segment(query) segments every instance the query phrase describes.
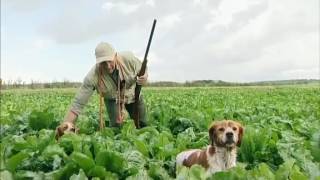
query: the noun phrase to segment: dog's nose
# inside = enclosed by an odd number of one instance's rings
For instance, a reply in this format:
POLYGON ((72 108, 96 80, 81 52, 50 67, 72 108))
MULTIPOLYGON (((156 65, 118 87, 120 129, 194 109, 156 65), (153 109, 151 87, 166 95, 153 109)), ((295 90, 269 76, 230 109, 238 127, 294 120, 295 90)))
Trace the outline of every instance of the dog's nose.
POLYGON ((226 134, 227 138, 230 138, 228 139, 233 138, 233 133, 231 132, 227 132, 226 134))

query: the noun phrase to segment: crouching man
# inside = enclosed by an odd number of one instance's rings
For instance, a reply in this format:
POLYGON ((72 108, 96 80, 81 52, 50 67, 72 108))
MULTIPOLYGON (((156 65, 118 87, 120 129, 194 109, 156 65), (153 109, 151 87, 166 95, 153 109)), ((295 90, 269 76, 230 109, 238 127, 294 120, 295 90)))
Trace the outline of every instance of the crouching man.
MULTIPOLYGON (((64 120, 57 128, 56 133, 56 140, 66 132, 71 131, 75 132, 76 130, 74 123, 91 96, 95 90, 100 94, 104 101, 108 114, 110 120, 109 125, 111 127, 119 127, 123 121, 125 108, 128 112, 130 118, 134 118, 135 105, 135 100, 134 96, 136 83, 139 85, 143 85, 147 82, 148 74, 146 73, 138 78, 137 75, 140 70, 142 64, 140 60, 134 56, 132 52, 116 52, 110 43, 102 42, 97 45, 95 51, 96 63, 86 75, 81 86, 76 95, 70 109, 68 110, 64 120)), ((139 114, 138 119, 140 128, 145 127, 147 124, 145 103, 142 96, 139 97, 138 108, 139 114)))

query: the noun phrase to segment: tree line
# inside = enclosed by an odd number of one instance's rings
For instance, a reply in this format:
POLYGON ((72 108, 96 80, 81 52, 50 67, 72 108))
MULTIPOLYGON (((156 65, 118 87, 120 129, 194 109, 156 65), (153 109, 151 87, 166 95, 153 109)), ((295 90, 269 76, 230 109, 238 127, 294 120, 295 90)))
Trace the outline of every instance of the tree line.
MULTIPOLYGON (((230 82, 219 80, 199 80, 182 82, 166 81, 148 82, 146 86, 151 87, 212 87, 235 86, 263 86, 286 85, 304 85, 311 84, 320 85, 320 79, 295 79, 293 80, 282 80, 270 81, 248 82, 230 82)), ((57 88, 77 88, 81 86, 81 82, 73 82, 66 80, 61 81, 43 82, 31 80, 29 83, 20 79, 4 81, 5 80, 0 79, 1 89, 34 89, 57 88)))

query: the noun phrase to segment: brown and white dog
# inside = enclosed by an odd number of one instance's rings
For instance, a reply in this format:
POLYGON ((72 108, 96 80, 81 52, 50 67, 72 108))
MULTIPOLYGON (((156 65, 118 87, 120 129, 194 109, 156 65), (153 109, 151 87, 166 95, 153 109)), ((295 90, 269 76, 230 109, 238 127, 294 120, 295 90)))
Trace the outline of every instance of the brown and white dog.
POLYGON ((177 155, 176 160, 176 165, 183 165, 189 167, 195 164, 198 164, 202 166, 206 169, 208 175, 216 172, 225 170, 230 168, 236 166, 237 146, 240 146, 244 130, 243 126, 239 123, 231 120, 225 120, 212 123, 209 129, 210 145, 205 149, 193 149, 181 152, 177 155))
POLYGON ((62 135, 69 133, 78 133, 78 131, 79 129, 75 127, 76 126, 72 123, 68 122, 64 122, 59 126, 57 127, 56 131, 56 135, 55 137, 57 141, 62 135))

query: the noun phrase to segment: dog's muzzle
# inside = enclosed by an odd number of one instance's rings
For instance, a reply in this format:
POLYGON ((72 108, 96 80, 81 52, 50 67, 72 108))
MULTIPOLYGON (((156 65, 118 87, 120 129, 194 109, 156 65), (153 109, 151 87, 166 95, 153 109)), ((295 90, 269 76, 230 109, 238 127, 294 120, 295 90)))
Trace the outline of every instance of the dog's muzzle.
POLYGON ((226 135, 226 144, 231 144, 235 143, 234 140, 234 134, 231 132, 227 132, 226 135))

